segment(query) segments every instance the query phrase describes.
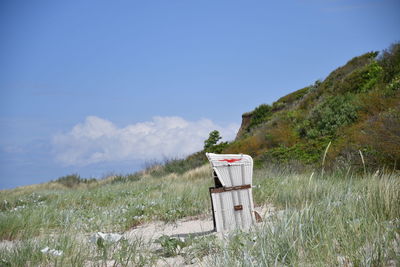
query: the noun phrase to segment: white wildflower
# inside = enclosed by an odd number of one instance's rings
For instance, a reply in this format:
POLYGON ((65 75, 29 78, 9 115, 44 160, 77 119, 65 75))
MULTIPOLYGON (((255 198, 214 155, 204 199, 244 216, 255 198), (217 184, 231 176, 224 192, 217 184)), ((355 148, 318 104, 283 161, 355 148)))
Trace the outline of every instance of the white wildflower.
POLYGON ((107 233, 97 232, 97 233, 90 237, 89 241, 92 243, 96 243, 97 241, 97 240, 101 239, 105 241, 114 243, 117 242, 122 239, 123 236, 119 234, 115 233, 107 233))
POLYGON ((55 256, 61 256, 63 253, 63 251, 59 250, 51 249, 48 247, 46 247, 40 251, 44 254, 49 254, 55 256))

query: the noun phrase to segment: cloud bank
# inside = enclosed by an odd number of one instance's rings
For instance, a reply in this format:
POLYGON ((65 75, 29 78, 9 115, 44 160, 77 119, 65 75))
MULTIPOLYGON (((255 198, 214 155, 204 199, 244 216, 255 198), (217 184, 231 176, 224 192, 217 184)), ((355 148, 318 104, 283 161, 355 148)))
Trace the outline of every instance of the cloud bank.
POLYGON ((88 116, 85 121, 74 126, 69 132, 60 134, 53 137, 52 144, 55 155, 57 161, 67 166, 83 166, 95 163, 106 162, 112 162, 126 160, 144 160, 161 159, 164 157, 181 157, 203 149, 204 141, 208 136, 209 132, 213 130, 218 130, 224 138, 224 140, 233 140, 239 127, 237 124, 232 124, 225 127, 220 126, 208 119, 203 119, 196 121, 188 121, 180 117, 154 117, 151 121, 138 123, 119 128, 110 121, 94 116, 88 116))

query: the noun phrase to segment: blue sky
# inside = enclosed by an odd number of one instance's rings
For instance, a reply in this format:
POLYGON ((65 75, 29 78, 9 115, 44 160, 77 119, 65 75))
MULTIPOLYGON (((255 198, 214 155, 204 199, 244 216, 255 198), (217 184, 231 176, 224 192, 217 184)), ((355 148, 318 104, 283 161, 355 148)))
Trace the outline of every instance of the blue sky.
POLYGON ((203 141, 211 130, 218 129, 226 139, 233 139, 241 121, 241 114, 263 103, 271 103, 286 94, 311 84, 345 63, 353 57, 369 51, 386 49, 391 43, 400 40, 400 2, 395 0, 369 0, 223 1, 192 0, 146 1, 35 1, 3 0, 0 5, 0 189, 48 181, 70 173, 78 173, 85 177, 100 177, 112 173, 127 173, 140 169, 145 162, 164 157, 183 156, 202 148, 203 141))

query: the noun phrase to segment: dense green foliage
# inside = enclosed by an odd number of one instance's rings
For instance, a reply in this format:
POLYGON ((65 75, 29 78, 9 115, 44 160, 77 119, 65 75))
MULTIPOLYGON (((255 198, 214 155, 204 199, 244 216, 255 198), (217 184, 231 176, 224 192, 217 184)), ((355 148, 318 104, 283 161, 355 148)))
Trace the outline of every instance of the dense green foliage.
POLYGON ((271 162, 284 164, 287 163, 291 163, 294 161, 298 161, 305 164, 311 164, 316 162, 320 160, 324 150, 328 143, 326 140, 322 139, 323 140, 313 140, 309 142, 305 143, 299 143, 289 147, 281 146, 270 149, 257 159, 262 161, 261 162, 271 163, 271 162))
POLYGON ((333 136, 338 128, 353 123, 357 118, 357 113, 358 105, 354 102, 355 95, 347 94, 345 95, 341 95, 331 96, 315 107, 311 112, 309 119, 305 119, 299 127, 299 135, 302 137, 308 137, 312 138, 328 136, 333 136))
POLYGON ((382 54, 379 59, 380 64, 382 67, 384 71, 382 77, 383 82, 389 83, 391 81, 396 77, 394 76, 398 76, 400 72, 400 43, 397 43, 392 45, 389 49, 384 50, 382 54))
POLYGON ((271 115, 272 107, 268 105, 264 104, 263 104, 259 106, 251 113, 251 119, 250 123, 249 128, 250 129, 268 120, 269 116, 271 115))
POLYGON ((207 151, 217 144, 218 141, 222 138, 217 130, 215 130, 211 132, 210 131, 208 139, 207 138, 204 142, 204 151, 207 151))
POLYGON ((312 85, 299 90, 281 98, 271 105, 262 104, 253 111, 247 114, 246 119, 251 122, 243 125, 238 138, 227 146, 223 151, 229 153, 247 153, 255 157, 259 167, 265 162, 275 161, 284 163, 296 160, 309 165, 319 164, 321 160, 321 153, 328 142, 332 141, 332 148, 329 152, 330 167, 339 164, 344 160, 355 166, 360 166, 360 156, 359 151, 364 151, 364 155, 369 167, 374 169, 382 167, 400 168, 400 134, 397 125, 400 125, 399 111, 400 103, 400 44, 396 43, 381 53, 375 52, 370 52, 354 58, 341 67, 335 70, 323 81, 317 81, 312 85))
POLYGON ((204 147, 203 151, 206 152, 217 153, 221 153, 227 145, 227 142, 222 142, 218 143, 220 139, 222 139, 219 132, 216 130, 213 131, 209 133, 209 138, 204 141, 204 147))

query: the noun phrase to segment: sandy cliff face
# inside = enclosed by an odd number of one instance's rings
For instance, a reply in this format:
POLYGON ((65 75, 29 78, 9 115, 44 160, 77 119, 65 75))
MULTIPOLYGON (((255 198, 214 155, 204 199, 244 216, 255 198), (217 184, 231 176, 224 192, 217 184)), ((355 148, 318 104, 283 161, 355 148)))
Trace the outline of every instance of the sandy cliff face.
POLYGON ((236 139, 238 139, 244 135, 246 133, 251 121, 252 113, 244 113, 242 116, 242 121, 241 126, 236 136, 236 139))

